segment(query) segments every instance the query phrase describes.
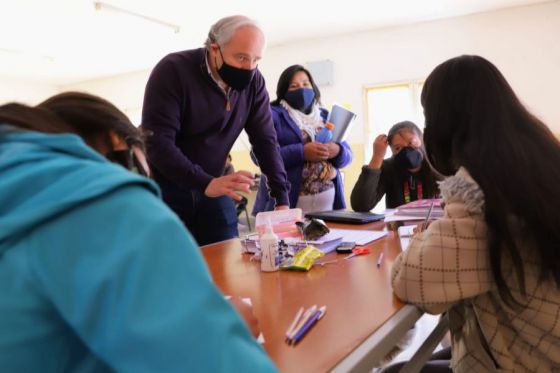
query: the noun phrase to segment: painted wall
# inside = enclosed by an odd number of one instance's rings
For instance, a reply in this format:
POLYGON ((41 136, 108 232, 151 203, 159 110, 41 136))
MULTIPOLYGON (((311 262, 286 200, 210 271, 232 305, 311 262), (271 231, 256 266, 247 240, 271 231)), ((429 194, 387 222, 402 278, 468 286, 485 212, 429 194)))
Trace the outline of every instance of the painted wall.
POLYGON ((141 118, 141 111, 143 100, 145 86, 151 71, 147 70, 94 80, 60 87, 63 92, 69 90, 86 92, 98 95, 108 100, 116 105, 127 114, 135 125, 139 125, 141 118))
POLYGON ((7 77, 0 77, 0 105, 9 102, 18 102, 30 105, 38 104, 40 102, 58 92, 58 87, 54 85, 39 84, 32 82, 24 81, 7 77))
MULTIPOLYGON (((346 103, 359 115, 348 139, 355 151, 355 161, 345 172, 345 188, 348 196, 364 162, 363 149, 371 144, 363 144, 366 113, 363 94, 365 86, 400 82, 425 78, 436 65, 449 58, 462 54, 480 54, 496 64, 509 81, 523 102, 556 133, 560 133, 560 112, 558 108, 558 88, 560 84, 560 49, 557 44, 560 33, 560 1, 550 3, 417 24, 305 41, 269 47, 260 68, 268 82, 269 92, 274 93, 277 80, 283 69, 292 64, 329 59, 334 63, 334 85, 321 88, 324 106, 330 107, 333 102, 346 103)), ((66 86, 61 88, 87 91, 104 96, 129 113, 138 113, 141 107, 144 88, 149 72, 145 71, 105 79, 66 86)), ((248 157, 247 140, 244 136, 233 148, 234 166, 238 169, 256 169, 248 157)))
POLYGON ((511 9, 395 28, 379 30, 295 43, 269 48, 260 67, 267 79, 269 91, 274 96, 276 82, 283 69, 292 64, 329 59, 334 63, 334 85, 321 88, 324 105, 329 108, 333 102, 348 103, 358 116, 348 140, 352 145, 355 155, 353 164, 345 169, 345 191, 348 202, 350 192, 358 177, 362 165, 367 161, 363 159, 364 149, 372 145, 363 143, 366 125, 364 90, 366 86, 400 82, 425 78, 435 66, 449 58, 464 54, 479 54, 498 66, 522 101, 556 133, 560 133, 560 112, 558 108, 558 88, 560 84, 560 50, 557 46, 560 35, 560 1, 552 3, 511 9))

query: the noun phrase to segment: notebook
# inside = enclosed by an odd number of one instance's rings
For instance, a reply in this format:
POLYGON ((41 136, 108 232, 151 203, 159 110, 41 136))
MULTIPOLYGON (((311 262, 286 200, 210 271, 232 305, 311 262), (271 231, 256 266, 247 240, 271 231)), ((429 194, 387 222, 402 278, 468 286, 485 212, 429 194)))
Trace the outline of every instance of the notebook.
POLYGON ((314 212, 305 214, 306 217, 310 218, 314 218, 321 219, 326 221, 346 223, 353 224, 364 224, 384 219, 384 215, 371 213, 367 212, 357 212, 345 210, 332 210, 330 211, 314 212))
POLYGON ((422 199, 410 202, 406 204, 397 207, 396 214, 406 216, 415 216, 419 217, 424 218, 430 213, 430 218, 435 219, 440 218, 444 216, 444 211, 441 206, 442 198, 435 198, 433 199, 422 199), (430 207, 433 203, 433 207, 431 210, 430 207))

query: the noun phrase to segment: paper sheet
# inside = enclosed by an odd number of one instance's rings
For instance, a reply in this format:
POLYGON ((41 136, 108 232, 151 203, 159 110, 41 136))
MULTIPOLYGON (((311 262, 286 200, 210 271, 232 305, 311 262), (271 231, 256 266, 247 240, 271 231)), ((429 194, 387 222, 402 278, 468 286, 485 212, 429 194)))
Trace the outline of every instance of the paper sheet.
POLYGON ((385 237, 389 232, 385 231, 355 230, 331 228, 329 233, 325 236, 320 238, 323 240, 328 241, 329 239, 340 238, 344 241, 355 242, 357 246, 362 246, 381 238, 385 237))
POLYGON ((410 241, 411 238, 414 232, 414 228, 416 228, 416 225, 408 225, 406 226, 402 226, 398 228, 398 233, 400 241, 401 249, 403 251, 404 251, 408 248, 410 241))

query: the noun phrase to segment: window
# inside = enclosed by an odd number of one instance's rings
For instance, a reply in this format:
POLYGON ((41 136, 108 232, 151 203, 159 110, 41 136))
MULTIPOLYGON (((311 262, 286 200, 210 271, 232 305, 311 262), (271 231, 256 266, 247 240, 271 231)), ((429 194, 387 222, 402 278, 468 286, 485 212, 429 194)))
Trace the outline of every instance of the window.
MULTIPOLYGON (((423 110, 420 101, 420 95, 423 84, 423 81, 415 81, 411 82, 391 85, 365 87, 366 111, 367 118, 366 123, 364 150, 364 162, 368 164, 373 154, 373 143, 376 137, 380 134, 387 134, 390 128, 396 123, 407 120, 416 123, 422 130, 424 126, 424 119, 423 110)), ((372 211, 377 212, 382 212, 385 208, 385 197, 383 197, 372 211)), ((389 148, 386 154, 386 158, 393 156, 389 148)))
MULTIPOLYGON (((372 143, 378 135, 383 133, 386 134, 395 123, 407 120, 414 122, 422 129, 424 125, 423 109, 420 103, 420 95, 423 82, 419 81, 414 82, 391 85, 366 87, 365 91, 367 114, 367 122, 365 148, 364 155, 366 164, 370 160, 373 153, 372 143)), ((390 157, 392 153, 388 150, 386 157, 390 157)))

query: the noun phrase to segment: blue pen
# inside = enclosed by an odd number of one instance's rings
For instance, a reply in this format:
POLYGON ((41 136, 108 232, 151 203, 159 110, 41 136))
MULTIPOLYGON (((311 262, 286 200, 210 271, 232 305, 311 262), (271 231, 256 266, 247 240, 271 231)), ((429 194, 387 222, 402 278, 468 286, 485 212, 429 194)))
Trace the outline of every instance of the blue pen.
POLYGON ((292 343, 296 343, 300 341, 303 337, 312 327, 326 312, 326 306, 324 306, 317 310, 316 312, 298 331, 292 340, 292 343))

